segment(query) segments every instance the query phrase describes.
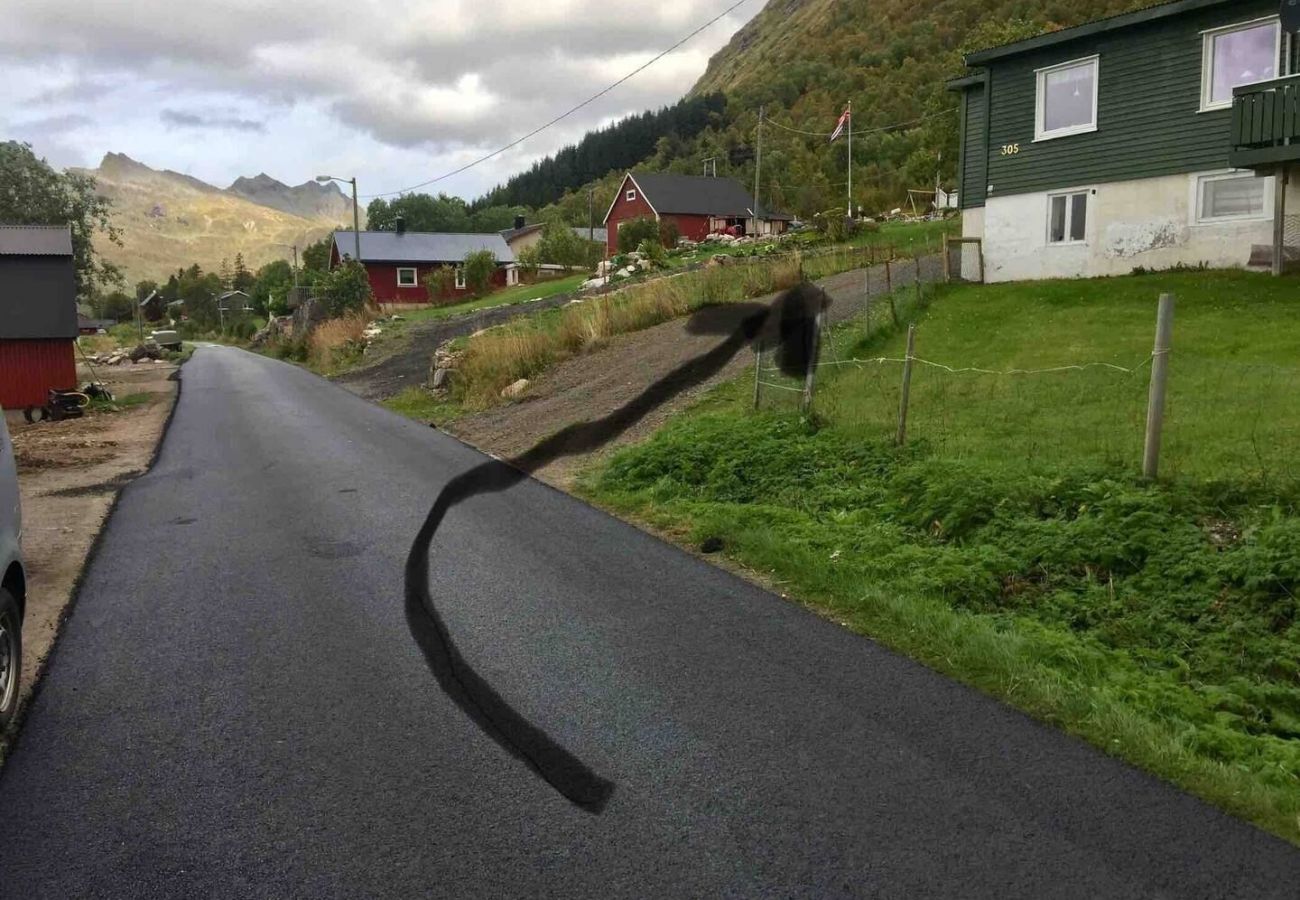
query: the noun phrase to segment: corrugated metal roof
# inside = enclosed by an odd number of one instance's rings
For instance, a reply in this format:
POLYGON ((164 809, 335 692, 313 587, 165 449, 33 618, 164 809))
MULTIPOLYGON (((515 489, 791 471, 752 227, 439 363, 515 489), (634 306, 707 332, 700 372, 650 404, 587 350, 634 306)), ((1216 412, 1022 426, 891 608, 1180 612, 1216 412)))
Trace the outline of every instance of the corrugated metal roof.
POLYGON ((71 234, 69 225, 0 225, 0 255, 31 255, 72 256, 71 234))
MULTIPOLYGON (((724 177, 692 176, 669 174, 652 174, 632 173, 632 178, 641 189, 645 198, 659 214, 706 215, 724 217, 744 217, 750 215, 753 204, 752 195, 735 179, 724 177)), ((766 209, 762 211, 765 218, 784 219, 790 218, 781 213, 766 209)))
MULTIPOLYGON (((490 250, 500 263, 513 263, 516 259, 501 234, 468 234, 374 231, 362 231, 360 237, 362 262, 460 263, 469 253, 490 250)), ((340 256, 353 256, 356 232, 340 231, 334 233, 334 242, 340 256)))

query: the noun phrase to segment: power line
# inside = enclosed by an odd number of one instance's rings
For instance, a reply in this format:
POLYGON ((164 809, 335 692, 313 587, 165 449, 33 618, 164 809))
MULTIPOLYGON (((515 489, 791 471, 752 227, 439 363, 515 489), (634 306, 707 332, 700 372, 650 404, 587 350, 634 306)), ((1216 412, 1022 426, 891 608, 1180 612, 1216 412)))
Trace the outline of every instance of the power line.
MULTIPOLYGON (((856 130, 852 132, 853 136, 869 135, 911 126, 940 116, 952 114, 956 109, 950 109, 926 115, 916 119, 900 123, 862 130, 856 130)), ((816 137, 828 137, 834 132, 814 132, 787 126, 769 117, 766 122, 786 131, 802 135, 816 137)))
POLYGON ((500 155, 557 124, 615 89, 686 43, 690 40, 728 15, 749 0, 737 0, 725 10, 643 64, 592 96, 541 126, 508 144, 453 171, 413 186, 399 190, 362 196, 362 200, 398 195, 429 186, 462 173, 500 155))

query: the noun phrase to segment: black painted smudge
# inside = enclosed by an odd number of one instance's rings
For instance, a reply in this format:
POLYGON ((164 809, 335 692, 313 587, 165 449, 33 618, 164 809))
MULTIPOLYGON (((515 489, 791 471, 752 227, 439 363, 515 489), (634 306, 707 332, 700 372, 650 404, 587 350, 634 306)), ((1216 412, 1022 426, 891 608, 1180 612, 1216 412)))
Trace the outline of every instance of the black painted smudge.
POLYGON ((619 409, 598 420, 568 426, 512 460, 486 462, 450 480, 438 496, 414 540, 405 566, 405 613, 411 633, 441 689, 494 741, 528 766, 565 798, 590 813, 602 812, 616 787, 519 714, 461 655, 432 599, 429 583, 429 556, 433 538, 447 511, 471 496, 507 490, 547 463, 566 455, 589 452, 611 441, 663 403, 718 373, 744 346, 756 342, 775 351, 775 361, 785 374, 800 377, 806 372, 811 351, 813 322, 817 312, 830 301, 825 292, 805 283, 785 293, 772 304, 732 304, 705 308, 688 321, 688 332, 699 334, 727 334, 727 339, 712 350, 680 366, 619 409))

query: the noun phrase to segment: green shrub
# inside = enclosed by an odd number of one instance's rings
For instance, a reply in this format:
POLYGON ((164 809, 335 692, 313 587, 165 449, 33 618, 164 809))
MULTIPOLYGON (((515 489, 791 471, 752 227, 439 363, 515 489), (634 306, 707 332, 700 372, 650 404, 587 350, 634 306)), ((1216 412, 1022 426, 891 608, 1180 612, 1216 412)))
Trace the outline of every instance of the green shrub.
POLYGON ((633 253, 644 240, 660 240, 660 225, 654 218, 646 217, 640 217, 622 222, 618 229, 617 247, 621 254, 633 253))
POLYGON ((489 250, 481 250, 468 253, 464 259, 463 270, 466 286, 474 296, 481 296, 487 292, 490 286, 492 277, 497 267, 497 261, 495 255, 489 250))

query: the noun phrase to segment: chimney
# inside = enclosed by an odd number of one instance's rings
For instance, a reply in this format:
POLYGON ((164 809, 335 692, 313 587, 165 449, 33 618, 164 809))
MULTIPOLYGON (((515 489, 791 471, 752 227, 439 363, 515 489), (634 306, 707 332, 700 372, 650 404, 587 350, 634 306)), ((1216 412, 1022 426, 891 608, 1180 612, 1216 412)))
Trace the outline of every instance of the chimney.
POLYGON ((395 230, 398 235, 404 234, 406 230, 406 225, 404 217, 399 215, 395 219, 395 230))
POLYGON ((526 221, 525 216, 521 215, 517 215, 514 220, 514 229, 517 230, 521 229, 525 227, 526 221))

